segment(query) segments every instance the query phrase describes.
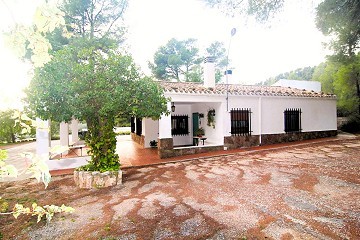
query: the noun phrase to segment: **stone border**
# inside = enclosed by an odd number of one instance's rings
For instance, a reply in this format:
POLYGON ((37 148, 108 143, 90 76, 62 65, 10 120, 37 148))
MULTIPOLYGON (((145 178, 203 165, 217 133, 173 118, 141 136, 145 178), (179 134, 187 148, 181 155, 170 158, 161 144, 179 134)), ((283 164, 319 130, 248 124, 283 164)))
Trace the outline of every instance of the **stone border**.
POLYGON ((145 147, 145 136, 143 135, 139 136, 135 133, 131 133, 130 136, 131 134, 131 139, 135 142, 139 144, 143 147, 145 147))
POLYGON ((190 147, 178 148, 167 150, 159 150, 158 152, 161 159, 165 158, 176 157, 186 155, 190 155, 194 154, 210 152, 215 151, 219 151, 224 149, 223 145, 219 146, 198 146, 190 147))
POLYGON ((98 171, 76 171, 75 169, 74 174, 74 180, 76 185, 80 188, 92 189, 95 188, 102 188, 122 184, 122 172, 121 170, 117 171, 109 171, 102 173, 98 171))
POLYGON ((248 135, 244 136, 225 136, 224 139, 224 146, 228 148, 229 149, 234 149, 246 147, 258 146, 260 143, 259 139, 259 135, 248 135))
POLYGON ((290 142, 306 140, 321 138, 329 137, 333 137, 337 135, 337 130, 327 130, 329 131, 324 131, 304 132, 297 132, 278 134, 265 134, 261 136, 262 141, 261 144, 263 145, 267 145, 279 143, 290 142))

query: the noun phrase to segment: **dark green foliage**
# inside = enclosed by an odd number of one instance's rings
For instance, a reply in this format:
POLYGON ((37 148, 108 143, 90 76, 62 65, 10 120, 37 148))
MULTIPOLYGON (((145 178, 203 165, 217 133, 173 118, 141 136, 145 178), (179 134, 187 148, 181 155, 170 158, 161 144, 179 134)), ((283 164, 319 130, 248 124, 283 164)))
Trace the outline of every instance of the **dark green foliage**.
POLYGON ((340 60, 347 56, 351 56, 356 53, 360 43, 360 1, 356 0, 345 0, 341 1, 335 0, 326 0, 321 2, 316 9, 316 26, 323 34, 327 36, 332 36, 328 46, 334 51, 334 55, 336 55, 338 60, 340 60))
POLYGON ((328 56, 328 60, 325 66, 321 66, 317 69, 316 74, 326 89, 332 90, 338 97, 338 107, 341 114, 360 113, 360 91, 359 87, 360 81, 360 56, 358 52, 360 45, 360 1, 356 0, 346 0, 342 1, 334 0, 325 0, 319 4, 316 10, 316 26, 324 35, 329 36, 328 46, 333 52, 333 56, 328 56))
POLYGON ((28 101, 31 108, 35 111, 37 115, 45 119, 49 118, 59 122, 71 120, 73 116, 80 120, 87 121, 88 131, 86 141, 91 149, 92 159, 87 168, 102 171, 119 169, 119 156, 115 153, 116 141, 114 130, 116 116, 124 117, 135 116, 141 118, 149 117, 154 118, 159 118, 161 114, 166 112, 166 102, 167 102, 160 87, 149 78, 141 78, 135 65, 130 56, 122 55, 116 51, 109 48, 103 50, 99 41, 85 41, 77 46, 68 46, 55 53, 53 60, 37 71, 30 85, 28 92, 28 101))
POLYGON ((261 85, 270 86, 275 83, 279 80, 281 79, 298 80, 306 80, 311 81, 312 79, 312 77, 316 67, 312 67, 308 66, 310 67, 299 68, 295 70, 289 71, 291 72, 282 73, 274 77, 272 77, 263 82, 261 82, 257 85, 261 85))
POLYGON ((35 128, 31 126, 31 121, 29 120, 19 122, 15 121, 20 119, 16 116, 19 114, 17 110, 12 109, 0 112, 0 142, 15 143, 17 139, 21 139, 35 136, 35 128))
POLYGON ((355 133, 359 133, 360 131, 360 115, 358 114, 354 114, 348 117, 348 121, 340 127, 341 130, 346 132, 355 133))
MULTIPOLYGON (((189 82, 203 82, 203 69, 201 65, 204 57, 199 57, 199 50, 196 46, 196 39, 178 40, 173 38, 164 46, 160 47, 154 56, 154 63, 149 63, 149 67, 156 78, 163 80, 173 80, 189 82)), ((215 58, 216 83, 220 81, 224 71, 227 62, 226 55, 226 51, 222 42, 215 41, 206 49, 207 55, 215 58)))
POLYGON ((182 80, 187 82, 189 79, 189 74, 192 70, 193 67, 201 63, 202 59, 198 56, 199 50, 196 46, 196 39, 179 40, 172 38, 165 46, 161 46, 157 51, 154 56, 154 63, 149 63, 149 67, 156 78, 163 80, 170 80, 174 79, 178 81, 182 80))
POLYGON ((122 19, 124 13, 128 6, 128 0, 65 0, 60 8, 65 14, 65 18, 69 31, 73 33, 75 37, 80 37, 92 39, 93 37, 100 38, 105 38, 112 39, 117 45, 123 41, 124 28, 116 23, 122 19))
POLYGON ((4 142, 13 143, 15 142, 15 134, 18 133, 18 135, 21 131, 21 129, 15 129, 14 127, 15 123, 15 119, 13 119, 14 111, 15 110, 9 110, 1 112, 0 113, 0 142, 4 142))

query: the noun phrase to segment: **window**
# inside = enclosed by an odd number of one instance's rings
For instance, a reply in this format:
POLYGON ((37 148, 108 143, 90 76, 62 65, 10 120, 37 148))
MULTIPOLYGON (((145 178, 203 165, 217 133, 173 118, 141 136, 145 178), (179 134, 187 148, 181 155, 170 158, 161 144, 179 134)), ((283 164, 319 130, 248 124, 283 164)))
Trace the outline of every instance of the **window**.
POLYGON ((284 112, 284 120, 285 132, 299 132, 302 130, 301 127, 301 109, 286 109, 284 112))
POLYGON ((172 131, 172 135, 187 135, 189 134, 188 121, 188 115, 179 115, 177 116, 171 116, 171 123, 172 131))
POLYGON ((230 113, 231 115, 231 134, 234 135, 251 135, 251 109, 246 109, 240 108, 242 109, 232 109, 230 113))
POLYGON ((142 134, 142 119, 138 118, 136 118, 136 135, 141 136, 142 134))

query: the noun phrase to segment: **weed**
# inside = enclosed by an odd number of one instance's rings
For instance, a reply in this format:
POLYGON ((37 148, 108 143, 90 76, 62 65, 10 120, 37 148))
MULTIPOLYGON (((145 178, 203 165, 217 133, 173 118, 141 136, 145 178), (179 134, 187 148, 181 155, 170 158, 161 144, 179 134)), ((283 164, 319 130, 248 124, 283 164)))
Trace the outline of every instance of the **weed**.
POLYGON ((105 225, 104 230, 106 231, 110 231, 111 229, 110 225, 111 227, 110 223, 109 223, 105 225))

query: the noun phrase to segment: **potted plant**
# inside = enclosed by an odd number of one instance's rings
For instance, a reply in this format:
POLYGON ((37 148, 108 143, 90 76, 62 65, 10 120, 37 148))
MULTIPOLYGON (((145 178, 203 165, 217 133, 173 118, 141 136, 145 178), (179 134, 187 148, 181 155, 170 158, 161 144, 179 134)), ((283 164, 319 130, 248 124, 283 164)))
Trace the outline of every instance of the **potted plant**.
POLYGON ((213 126, 211 127, 215 128, 215 109, 211 109, 208 111, 207 118, 207 125, 209 126, 213 126))
POLYGON ((153 140, 151 141, 150 142, 150 147, 155 148, 157 147, 157 141, 153 140))
POLYGON ((201 127, 199 128, 195 131, 195 135, 199 137, 203 137, 201 136, 205 135, 205 131, 204 128, 201 127))

